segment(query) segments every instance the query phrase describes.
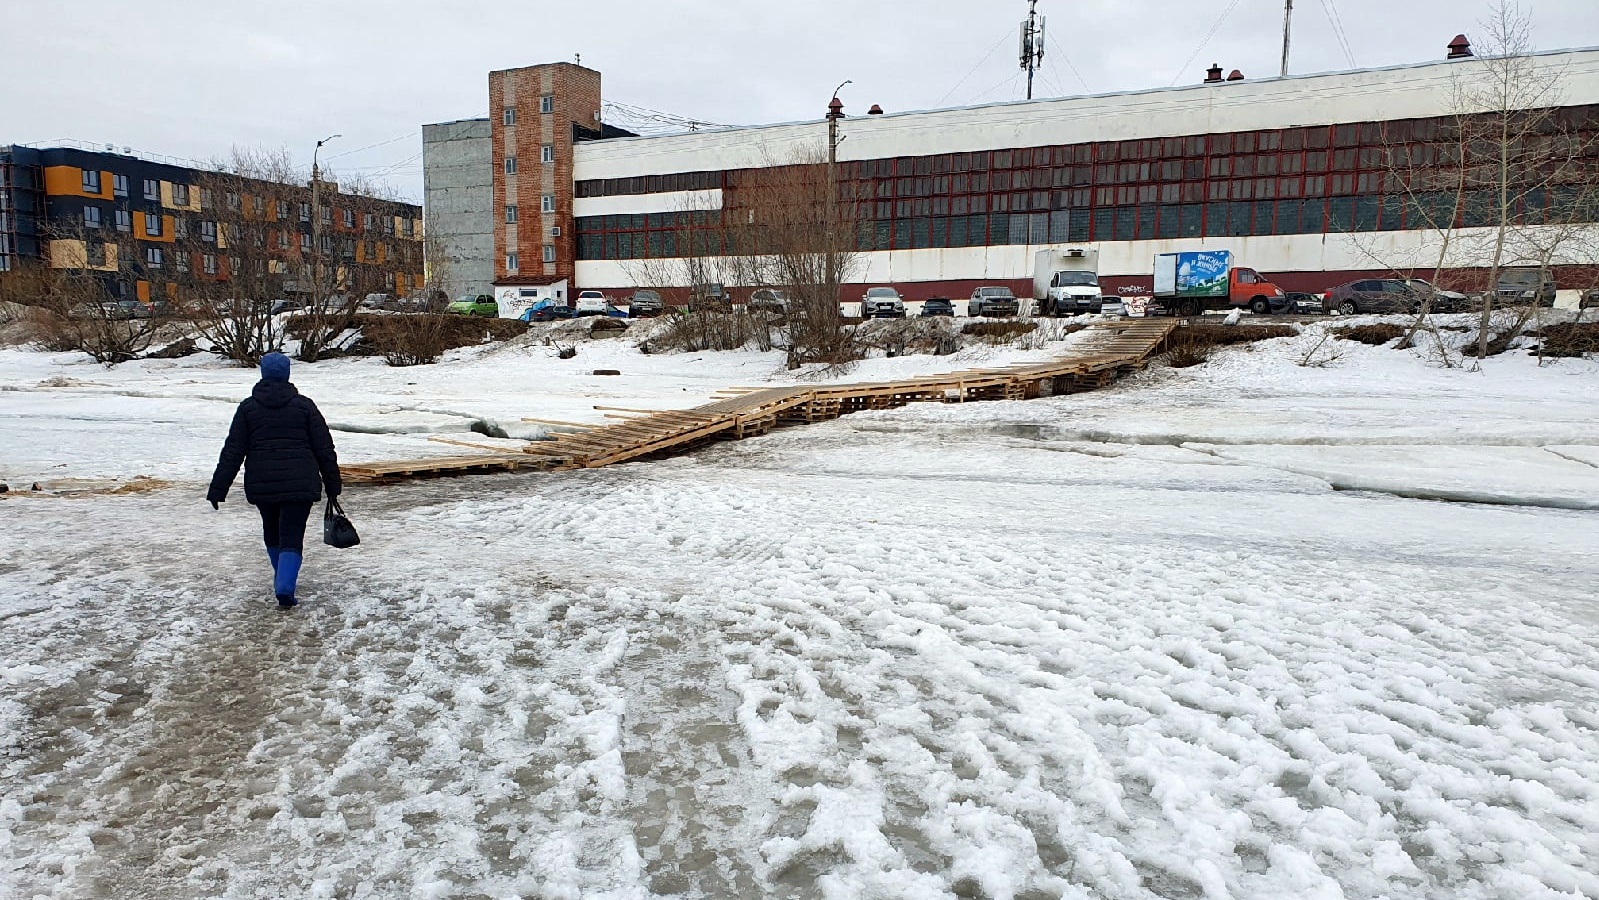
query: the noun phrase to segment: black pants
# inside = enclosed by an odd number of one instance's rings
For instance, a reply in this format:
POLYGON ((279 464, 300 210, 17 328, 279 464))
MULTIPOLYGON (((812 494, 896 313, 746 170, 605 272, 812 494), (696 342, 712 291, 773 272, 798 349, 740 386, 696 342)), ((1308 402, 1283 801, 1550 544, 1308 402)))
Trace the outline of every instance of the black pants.
POLYGON ((260 503, 257 507, 262 519, 264 541, 267 548, 303 553, 304 536, 309 515, 313 504, 309 502, 289 502, 285 503, 260 503))

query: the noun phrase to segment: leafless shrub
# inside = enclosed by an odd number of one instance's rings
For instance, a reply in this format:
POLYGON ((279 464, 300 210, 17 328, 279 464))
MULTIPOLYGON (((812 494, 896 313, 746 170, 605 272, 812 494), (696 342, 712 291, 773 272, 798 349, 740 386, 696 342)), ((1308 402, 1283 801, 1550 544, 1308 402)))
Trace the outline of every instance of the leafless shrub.
POLYGON ((1310 368, 1326 368, 1337 362, 1346 355, 1346 350, 1334 342, 1334 336, 1330 330, 1323 330, 1317 337, 1315 341, 1297 361, 1298 366, 1310 368))
POLYGON ((1329 329, 1336 339, 1347 340, 1372 346, 1384 346, 1407 335, 1407 326, 1393 323, 1375 323, 1364 325, 1329 329))
POLYGON ((987 342, 997 344, 1008 343, 1020 336, 1034 332, 1038 327, 1037 323, 1028 321, 994 321, 990 322, 966 322, 961 328, 961 334, 983 339, 987 342))
POLYGON ((1541 342, 1541 354, 1545 357, 1580 357, 1599 354, 1599 323, 1586 323, 1575 322, 1545 326, 1538 335, 1541 342))
POLYGON ((647 352, 697 352, 711 350, 736 350, 751 344, 766 327, 765 321, 741 311, 725 312, 703 311, 674 311, 663 318, 641 347, 647 352))

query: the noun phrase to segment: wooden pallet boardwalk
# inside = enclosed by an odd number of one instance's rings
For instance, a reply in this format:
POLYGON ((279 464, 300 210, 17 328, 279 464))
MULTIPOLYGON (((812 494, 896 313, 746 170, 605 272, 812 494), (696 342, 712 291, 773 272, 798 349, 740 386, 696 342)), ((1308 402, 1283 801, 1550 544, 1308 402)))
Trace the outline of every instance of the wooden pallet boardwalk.
POLYGON ((627 461, 681 454, 712 441, 763 435, 778 427, 822 421, 860 410, 896 408, 913 402, 963 402, 1006 399, 1017 400, 1103 388, 1120 375, 1143 368, 1179 323, 1170 319, 1145 319, 1093 325, 1075 344, 1070 352, 1054 360, 989 369, 974 369, 897 381, 729 389, 713 402, 685 410, 640 410, 595 406, 614 422, 581 430, 554 432, 552 440, 528 442, 522 451, 341 465, 346 482, 388 483, 419 478, 518 471, 593 468, 627 461))

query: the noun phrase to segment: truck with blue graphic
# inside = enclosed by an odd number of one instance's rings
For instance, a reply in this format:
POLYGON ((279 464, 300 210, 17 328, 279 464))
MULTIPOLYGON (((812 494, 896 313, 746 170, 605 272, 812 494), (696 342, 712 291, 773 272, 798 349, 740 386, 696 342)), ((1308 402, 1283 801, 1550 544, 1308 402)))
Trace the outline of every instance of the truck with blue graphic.
POLYGON ((1234 266, 1230 250, 1169 253, 1157 255, 1154 261, 1154 297, 1161 311, 1184 316, 1198 316, 1208 309, 1246 307, 1257 314, 1266 314, 1286 307, 1286 294, 1251 268, 1234 266))

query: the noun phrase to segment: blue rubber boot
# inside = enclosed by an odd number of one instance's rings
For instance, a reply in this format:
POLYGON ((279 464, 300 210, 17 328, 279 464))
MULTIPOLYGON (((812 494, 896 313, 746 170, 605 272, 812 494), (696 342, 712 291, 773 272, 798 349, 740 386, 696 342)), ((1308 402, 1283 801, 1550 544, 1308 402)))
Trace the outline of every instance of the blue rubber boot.
POLYGON ((295 596, 298 575, 302 564, 302 556, 300 552, 284 550, 279 552, 274 583, 274 589, 280 608, 294 607, 297 603, 295 596))
POLYGON ((266 551, 269 557, 274 573, 277 572, 281 550, 275 547, 267 547, 266 551))

